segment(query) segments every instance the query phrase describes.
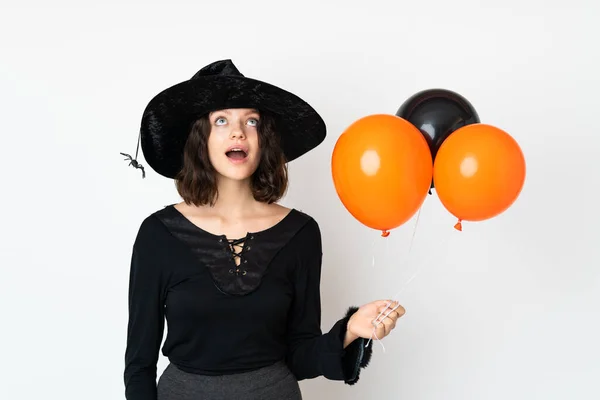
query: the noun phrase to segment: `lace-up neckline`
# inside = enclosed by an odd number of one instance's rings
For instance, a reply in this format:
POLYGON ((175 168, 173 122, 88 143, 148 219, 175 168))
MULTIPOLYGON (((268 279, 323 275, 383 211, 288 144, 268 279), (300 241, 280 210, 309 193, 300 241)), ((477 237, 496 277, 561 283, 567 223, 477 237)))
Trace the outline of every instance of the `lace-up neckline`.
POLYGON ((186 244, 198 262, 199 268, 205 268, 209 273, 217 288, 224 294, 238 296, 248 294, 257 289, 272 260, 276 255, 296 234, 307 223, 311 220, 309 216, 292 208, 286 216, 273 226, 257 232, 247 232, 244 237, 229 239, 225 234, 217 234, 209 232, 196 225, 172 205, 166 207, 157 215, 175 238, 186 244))
POLYGON ((237 265, 241 264, 242 253, 244 248, 244 245, 246 241, 246 238, 242 238, 238 239, 231 239, 227 240, 230 249, 232 254, 232 258, 233 258, 237 265), (238 251, 237 248, 241 248, 238 251))
POLYGON ((242 265, 247 263, 247 261, 243 256, 247 251, 251 250, 251 246, 247 244, 248 240, 253 238, 253 236, 247 236, 242 238, 236 239, 227 239, 225 240, 231 254, 231 257, 235 265, 235 268, 231 268, 228 273, 239 275, 246 275, 247 271, 242 269, 242 265))

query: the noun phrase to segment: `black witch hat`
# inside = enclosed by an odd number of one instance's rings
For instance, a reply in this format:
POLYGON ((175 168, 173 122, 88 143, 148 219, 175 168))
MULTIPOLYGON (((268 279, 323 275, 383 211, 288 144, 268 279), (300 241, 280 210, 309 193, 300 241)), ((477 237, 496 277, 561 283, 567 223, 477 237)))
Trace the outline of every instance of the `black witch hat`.
MULTIPOLYGON (((150 167, 159 174, 173 179, 183 166, 183 149, 192 126, 197 119, 210 112, 222 109, 235 108, 254 108, 259 111, 268 111, 275 119, 275 125, 286 160, 290 162, 318 146, 326 137, 326 126, 320 115, 306 102, 297 96, 274 85, 244 76, 240 73, 231 60, 220 60, 205 66, 190 79, 168 88, 156 95, 148 104, 143 114, 138 142, 150 167)), ((141 168, 145 177, 143 166, 137 162, 137 150, 135 158, 123 153, 134 167, 141 168)))

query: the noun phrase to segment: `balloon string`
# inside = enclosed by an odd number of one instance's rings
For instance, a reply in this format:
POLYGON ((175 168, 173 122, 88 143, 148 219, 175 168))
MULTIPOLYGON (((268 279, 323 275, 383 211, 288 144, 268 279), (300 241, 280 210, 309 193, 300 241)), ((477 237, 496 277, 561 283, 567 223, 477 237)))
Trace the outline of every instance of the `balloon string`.
POLYGON ((407 257, 410 255, 414 241, 416 234, 416 232, 419 221, 422 208, 421 206, 418 211, 417 216, 415 223, 411 240, 407 257))
POLYGON ((377 238, 374 238, 371 246, 372 260, 372 267, 375 267, 375 243, 377 238))
MULTIPOLYGON (((385 348, 382 342, 376 334, 376 330, 378 325, 382 323, 384 319, 388 317, 390 313, 396 310, 400 305, 398 298, 402 292, 417 276, 421 270, 420 265, 422 264, 418 264, 417 270, 393 297, 391 301, 386 304, 386 308, 378 314, 374 321, 374 327, 373 332, 371 337, 367 343, 367 348, 371 343, 374 337, 379 342, 382 348, 385 353, 385 348), (389 310, 385 316, 380 320, 381 315, 385 313, 389 308, 389 310), (396 306, 390 309, 390 307, 393 303, 397 303, 396 306)), ((407 256, 407 260, 409 258, 411 253, 419 221, 422 208, 419 208, 412 235, 407 256)))
MULTIPOLYGON (((371 249, 372 258, 371 263, 372 267, 375 267, 376 262, 376 258, 375 254, 376 254, 375 248, 376 242, 379 238, 375 237, 372 242, 371 249)), ((389 254, 389 241, 385 241, 385 249, 384 254, 385 258, 387 258, 389 254)))
POLYGON ((382 347, 384 354, 385 352, 385 347, 382 341, 383 340, 380 340, 376 333, 376 325, 373 329, 373 331, 371 339, 369 339, 369 343, 368 341, 366 348, 367 347, 369 346, 373 336, 375 337, 378 342, 379 342, 382 347))

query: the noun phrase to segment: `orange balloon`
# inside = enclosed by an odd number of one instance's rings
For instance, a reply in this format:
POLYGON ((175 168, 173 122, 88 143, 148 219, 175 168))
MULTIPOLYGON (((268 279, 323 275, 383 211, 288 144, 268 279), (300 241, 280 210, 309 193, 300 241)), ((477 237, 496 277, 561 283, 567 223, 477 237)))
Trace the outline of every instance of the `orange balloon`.
POLYGON ((482 124, 473 124, 457 129, 441 145, 434 162, 434 185, 440 200, 446 209, 460 220, 456 228, 461 230, 461 220, 480 221, 492 218, 503 212, 511 206, 520 194, 525 181, 526 167, 523 153, 517 142, 507 133, 493 126, 482 124))
POLYGON ((383 231, 383 236, 387 236, 387 231, 403 224, 413 216, 423 203, 430 187, 433 173, 432 157, 427 142, 419 130, 407 121, 394 115, 378 114, 361 118, 348 127, 339 138, 334 148, 332 159, 332 175, 337 194, 346 208, 355 218, 368 227, 383 231))

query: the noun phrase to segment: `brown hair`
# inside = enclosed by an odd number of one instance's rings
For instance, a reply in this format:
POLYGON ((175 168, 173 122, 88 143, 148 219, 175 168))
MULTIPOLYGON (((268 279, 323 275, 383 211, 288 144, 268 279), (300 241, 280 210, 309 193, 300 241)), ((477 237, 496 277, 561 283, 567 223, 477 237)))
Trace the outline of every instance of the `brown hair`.
MULTIPOLYGON (((213 206, 218 196, 216 171, 209 160, 207 142, 212 128, 207 114, 197 120, 192 126, 184 147, 182 168, 175 178, 176 187, 180 195, 186 203, 201 206, 209 204, 213 206)), ((261 112, 258 124, 258 140, 261 153, 261 157, 258 167, 251 179, 251 188, 254 198, 258 201, 269 203, 275 202, 282 198, 288 188, 288 171, 285 157, 280 145, 279 135, 275 132, 275 120, 271 115, 261 112)))

